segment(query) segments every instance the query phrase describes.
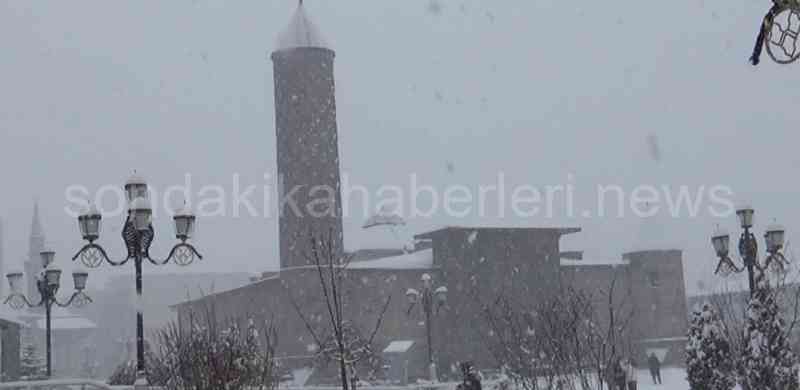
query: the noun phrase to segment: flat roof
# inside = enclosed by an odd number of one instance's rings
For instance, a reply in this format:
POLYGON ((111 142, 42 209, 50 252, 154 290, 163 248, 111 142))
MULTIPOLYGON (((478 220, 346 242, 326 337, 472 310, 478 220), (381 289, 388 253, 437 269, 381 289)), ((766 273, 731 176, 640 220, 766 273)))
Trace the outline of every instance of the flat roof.
POLYGON ((368 269, 385 270, 408 269, 429 269, 433 268, 433 249, 425 249, 416 252, 370 260, 352 262, 348 265, 347 269, 368 269))
POLYGON ((435 235, 442 233, 449 230, 469 230, 484 231, 488 230, 497 231, 526 231, 532 233, 540 232, 555 233, 561 235, 576 233, 583 231, 578 227, 528 227, 479 226, 446 226, 444 227, 420 234, 414 236, 414 238, 431 238, 435 235))
POLYGON ((389 343, 387 347, 383 351, 383 353, 403 353, 408 351, 413 345, 415 341, 407 340, 397 340, 389 343))

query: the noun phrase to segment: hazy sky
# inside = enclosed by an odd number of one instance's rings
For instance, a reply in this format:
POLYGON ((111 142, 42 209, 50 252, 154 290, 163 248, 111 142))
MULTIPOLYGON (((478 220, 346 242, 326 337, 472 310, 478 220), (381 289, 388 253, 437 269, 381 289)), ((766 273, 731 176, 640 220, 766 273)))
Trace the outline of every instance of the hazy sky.
MULTIPOLYGON (((354 182, 375 188, 382 184, 405 185, 413 172, 426 184, 490 185, 502 171, 508 183, 563 184, 572 175, 578 199, 593 199, 596 184, 618 184, 630 189, 639 184, 704 186, 727 185, 755 205, 762 227, 775 216, 789 229, 790 241, 800 227, 798 128, 800 65, 777 66, 765 56, 757 69, 746 64, 758 26, 770 3, 736 0, 569 2, 550 0, 450 0, 338 1, 306 0, 308 11, 335 50, 341 170, 354 182), (662 159, 659 166, 651 160, 646 138, 656 135, 662 159)), ((64 214, 66 187, 120 185, 135 168, 156 187, 182 183, 184 174, 191 173, 194 190, 208 183, 230 188, 234 173, 246 184, 275 185, 262 176, 276 173, 272 67, 268 54, 297 4, 293 0, 188 1, 4 1, 0 2, 0 174, 0 214, 5 222, 5 263, 17 266, 26 251, 33 198, 38 197, 48 238, 64 266, 81 243, 75 220, 64 214)), ((233 216, 202 218, 196 244, 208 258, 191 271, 260 271, 277 266, 277 219, 233 216)), ((635 245, 641 221, 636 218, 570 218, 558 210, 552 218, 411 218, 406 229, 411 234, 445 224, 475 225, 580 226, 584 231, 565 242, 566 249, 585 249, 590 258, 615 258, 635 245)), ((663 225, 669 240, 686 249, 687 285, 693 289, 698 279, 714 280, 709 236, 716 222, 735 228, 734 217, 719 221, 705 213, 663 225)), ((346 219, 346 240, 349 247, 370 246, 377 238, 361 234, 362 214, 346 219)), ((169 218, 162 213, 156 220, 155 252, 166 253, 173 240, 169 218)), ((104 245, 121 254, 120 217, 106 219, 104 245)), ((105 266, 98 274, 121 271, 105 266)))

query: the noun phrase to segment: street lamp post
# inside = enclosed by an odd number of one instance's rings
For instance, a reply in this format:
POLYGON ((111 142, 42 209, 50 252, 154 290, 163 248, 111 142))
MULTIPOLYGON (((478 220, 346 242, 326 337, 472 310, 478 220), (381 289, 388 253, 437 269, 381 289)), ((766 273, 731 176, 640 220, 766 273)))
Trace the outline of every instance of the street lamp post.
POLYGON ((56 295, 60 286, 60 278, 62 271, 53 264, 55 252, 51 250, 45 250, 40 253, 43 269, 36 279, 36 284, 40 297, 39 303, 33 303, 21 292, 23 272, 14 272, 7 274, 11 293, 4 302, 17 311, 25 307, 44 307, 46 322, 46 366, 48 379, 52 376, 51 316, 52 305, 63 307, 73 306, 81 307, 91 302, 91 298, 83 292, 89 274, 85 271, 74 271, 72 275, 75 291, 66 302, 59 301, 56 295))
POLYGON ((758 258, 758 245, 755 235, 751 232, 754 216, 754 209, 749 206, 739 206, 736 211, 740 225, 743 230, 738 243, 738 249, 743 262, 743 267, 738 267, 729 256, 730 236, 726 230, 718 228, 712 236, 711 241, 719 260, 715 273, 724 277, 747 271, 750 293, 751 297, 757 288, 757 283, 763 271, 770 270, 777 272, 785 272, 788 261, 781 251, 784 245, 785 235, 785 229, 781 225, 773 224, 768 226, 764 235, 766 246, 767 256, 762 263, 758 258))
POLYGON ((96 208, 90 205, 78 218, 80 231, 84 240, 89 241, 73 256, 73 261, 79 258, 85 266, 92 268, 99 267, 104 261, 113 266, 122 266, 132 259, 135 270, 137 324, 137 376, 135 386, 147 386, 144 351, 144 337, 142 303, 142 266, 145 259, 154 265, 164 265, 172 261, 182 267, 191 264, 195 258, 202 259, 202 257, 194 247, 186 241, 194 234, 196 218, 187 206, 173 215, 176 237, 179 241, 171 250, 165 260, 156 260, 151 257, 149 250, 155 235, 151 222, 152 210, 149 200, 149 194, 146 181, 134 173, 125 184, 124 189, 129 204, 128 211, 121 234, 127 250, 127 255, 120 261, 115 261, 109 258, 105 250, 95 242, 100 236, 102 216, 96 208))
POLYGON ((434 289, 431 275, 424 273, 421 278, 422 286, 421 291, 411 288, 408 289, 406 293, 409 303, 407 314, 410 315, 413 308, 419 303, 425 319, 427 346, 427 354, 431 381, 437 381, 436 367, 434 363, 432 341, 432 318, 438 314, 440 308, 445 305, 447 297, 447 289, 444 285, 434 289))

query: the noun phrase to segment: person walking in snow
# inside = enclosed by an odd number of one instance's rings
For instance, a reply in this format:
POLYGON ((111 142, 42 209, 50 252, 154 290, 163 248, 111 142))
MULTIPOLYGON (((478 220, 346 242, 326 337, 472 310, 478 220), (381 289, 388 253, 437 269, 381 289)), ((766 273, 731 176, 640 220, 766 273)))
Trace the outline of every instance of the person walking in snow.
POLYGON ((627 390, 637 390, 637 368, 632 358, 628 358, 626 362, 624 367, 625 373, 625 379, 627 386, 627 390))
POLYGON ((623 360, 618 358, 613 364, 614 376, 614 382, 616 389, 621 390, 626 390, 626 374, 623 365, 623 360))
POLYGON ((653 380, 653 384, 659 385, 663 382, 661 380, 660 367, 661 365, 659 360, 655 353, 651 353, 648 359, 649 370, 653 380))

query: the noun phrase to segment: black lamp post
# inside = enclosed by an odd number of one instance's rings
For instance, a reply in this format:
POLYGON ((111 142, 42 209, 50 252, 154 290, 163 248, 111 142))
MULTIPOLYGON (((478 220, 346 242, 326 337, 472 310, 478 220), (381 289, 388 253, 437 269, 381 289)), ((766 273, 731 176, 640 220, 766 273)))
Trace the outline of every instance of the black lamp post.
POLYGON ((411 288, 407 290, 406 295, 410 304, 407 313, 409 316, 414 307, 419 303, 425 319, 427 343, 427 354, 431 381, 437 381, 436 367, 434 363, 432 341, 432 318, 437 315, 440 308, 446 303, 447 295, 447 289, 444 285, 434 289, 431 275, 426 273, 421 276, 422 286, 421 291, 411 288))
POLYGON ((753 225, 754 209, 748 205, 737 208, 736 213, 743 231, 739 239, 738 250, 743 262, 743 267, 738 267, 729 256, 730 236, 726 230, 718 228, 711 238, 712 244, 719 259, 715 273, 724 277, 737 273, 747 271, 751 297, 757 287, 757 282, 763 272, 767 270, 772 270, 779 273, 785 272, 788 261, 780 250, 784 247, 785 230, 781 225, 773 224, 768 226, 764 235, 766 245, 767 255, 763 262, 758 259, 758 244, 755 236, 751 231, 753 225))
POLYGON ((128 180, 124 187, 129 206, 127 215, 122 230, 122 237, 127 249, 127 256, 120 261, 110 259, 103 248, 94 242, 99 238, 102 216, 94 206, 89 206, 78 218, 79 226, 82 236, 88 243, 80 249, 73 258, 73 261, 79 258, 85 266, 92 268, 99 267, 104 261, 113 266, 122 266, 132 259, 135 269, 135 282, 137 298, 137 376, 135 386, 147 386, 144 352, 144 336, 142 306, 142 265, 145 258, 154 265, 164 265, 173 260, 177 264, 183 266, 191 264, 195 258, 202 259, 202 257, 192 245, 186 242, 194 234, 196 218, 188 207, 176 212, 173 217, 176 237, 180 242, 175 245, 164 260, 156 260, 151 257, 149 250, 155 234, 151 222, 152 213, 146 181, 135 173, 128 180))
POLYGON ((4 302, 16 310, 26 307, 44 307, 46 320, 46 359, 47 377, 51 378, 52 372, 51 321, 51 310, 54 304, 63 307, 73 306, 81 307, 91 302, 91 298, 83 292, 89 274, 85 271, 76 271, 72 273, 75 291, 66 302, 60 302, 56 296, 60 286, 60 278, 62 271, 53 264, 55 252, 51 250, 45 250, 40 253, 43 269, 36 279, 36 284, 40 297, 39 303, 33 303, 21 292, 23 272, 14 272, 7 274, 11 293, 4 302))

